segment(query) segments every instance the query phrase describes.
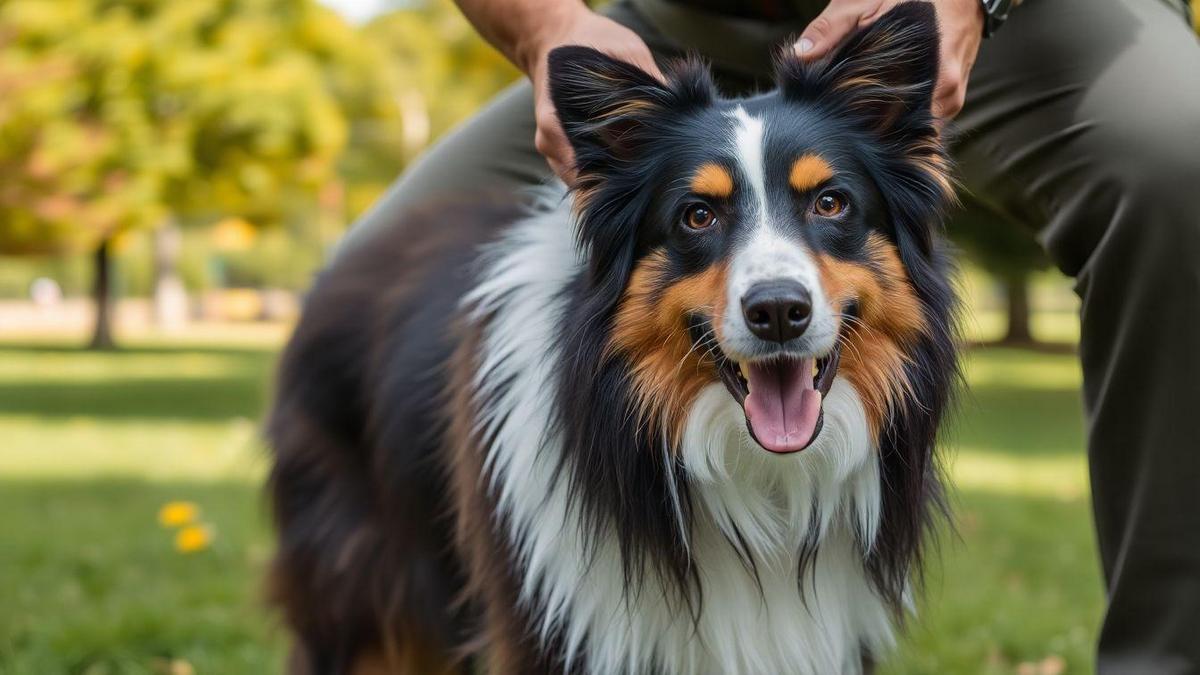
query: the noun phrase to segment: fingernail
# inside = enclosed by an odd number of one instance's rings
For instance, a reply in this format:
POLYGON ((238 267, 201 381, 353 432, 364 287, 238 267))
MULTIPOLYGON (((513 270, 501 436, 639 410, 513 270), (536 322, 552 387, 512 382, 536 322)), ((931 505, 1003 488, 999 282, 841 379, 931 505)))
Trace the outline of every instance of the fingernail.
POLYGON ((798 43, 798 48, 801 54, 809 52, 813 47, 813 43, 810 39, 806 38, 802 38, 798 43))

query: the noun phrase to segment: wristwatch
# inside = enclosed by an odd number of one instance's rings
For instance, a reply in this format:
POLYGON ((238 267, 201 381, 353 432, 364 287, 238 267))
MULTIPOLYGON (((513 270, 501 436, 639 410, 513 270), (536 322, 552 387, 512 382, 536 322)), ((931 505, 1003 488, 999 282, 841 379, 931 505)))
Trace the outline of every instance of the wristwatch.
POLYGON ((984 10, 985 19, 983 31, 985 37, 991 37, 1007 19, 1011 8, 1019 2, 1012 0, 981 0, 983 10, 984 10))

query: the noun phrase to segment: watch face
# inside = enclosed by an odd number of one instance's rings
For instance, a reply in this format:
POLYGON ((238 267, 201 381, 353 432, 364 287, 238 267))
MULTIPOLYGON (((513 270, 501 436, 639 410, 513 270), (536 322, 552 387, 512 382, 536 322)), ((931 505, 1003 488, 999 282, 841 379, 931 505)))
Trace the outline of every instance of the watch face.
POLYGON ((1002 21, 1006 18, 1009 10, 1014 3, 1013 0, 983 0, 983 4, 986 12, 989 16, 1002 21))
POLYGON ((982 0, 982 4, 985 11, 985 18, 984 33, 985 37, 991 36, 1004 22, 1007 18, 1010 8, 1020 0, 982 0))

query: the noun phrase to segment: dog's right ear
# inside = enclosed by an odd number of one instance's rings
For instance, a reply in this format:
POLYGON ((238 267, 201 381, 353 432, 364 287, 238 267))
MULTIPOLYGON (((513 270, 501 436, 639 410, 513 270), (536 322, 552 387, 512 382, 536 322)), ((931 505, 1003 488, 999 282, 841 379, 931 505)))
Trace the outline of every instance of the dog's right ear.
POLYGON ((634 151, 647 124, 670 108, 675 98, 668 86, 637 66, 615 59, 592 48, 577 46, 564 46, 553 49, 548 56, 548 69, 550 94, 563 128, 576 153, 580 172, 587 171, 586 163, 604 157, 621 158, 634 151))

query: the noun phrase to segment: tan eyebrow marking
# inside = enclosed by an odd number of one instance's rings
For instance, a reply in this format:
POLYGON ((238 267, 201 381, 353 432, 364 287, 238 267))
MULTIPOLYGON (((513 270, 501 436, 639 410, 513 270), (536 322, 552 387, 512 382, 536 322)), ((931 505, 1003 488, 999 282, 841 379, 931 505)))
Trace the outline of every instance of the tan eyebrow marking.
POLYGON ((789 184, 797 191, 804 192, 813 188, 832 178, 835 172, 828 162, 816 154, 805 154, 794 161, 789 174, 789 184))
POLYGON ((733 178, 727 169, 715 163, 709 162, 700 166, 692 177, 690 188, 694 193, 717 198, 726 198, 733 194, 733 178))

